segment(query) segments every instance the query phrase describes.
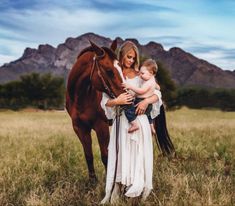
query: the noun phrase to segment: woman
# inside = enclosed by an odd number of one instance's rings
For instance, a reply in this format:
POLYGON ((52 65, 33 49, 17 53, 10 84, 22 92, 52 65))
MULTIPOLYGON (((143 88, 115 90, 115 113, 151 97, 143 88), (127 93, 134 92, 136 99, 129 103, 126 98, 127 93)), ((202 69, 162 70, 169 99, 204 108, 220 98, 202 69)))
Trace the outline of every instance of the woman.
MULTIPOLYGON (((136 119, 140 129, 132 133, 128 133, 129 123, 123 111, 120 117, 119 131, 118 144, 119 144, 117 168, 116 167, 116 120, 111 129, 109 146, 107 175, 106 180, 106 194, 101 203, 106 203, 111 199, 111 204, 119 197, 121 186, 123 186, 125 191, 124 195, 128 197, 137 197, 141 195, 144 200, 148 196, 152 189, 153 156, 152 136, 150 126, 146 115, 143 115, 148 105, 154 103, 151 116, 154 118, 158 115, 161 104, 161 95, 159 91, 156 91, 157 94, 144 100, 138 104, 136 111, 139 115, 136 119), (114 183, 114 189, 112 190, 114 183), (115 173, 115 168, 116 170, 116 176, 115 173)), ((134 43, 127 41, 120 47, 118 58, 122 68, 124 81, 139 87, 140 79, 138 75, 139 61, 139 57, 138 50, 134 43)), ((115 119, 115 106, 127 104, 131 104, 133 97, 130 93, 124 93, 115 99, 111 99, 104 93, 101 103, 102 108, 103 108, 108 119, 115 119)))

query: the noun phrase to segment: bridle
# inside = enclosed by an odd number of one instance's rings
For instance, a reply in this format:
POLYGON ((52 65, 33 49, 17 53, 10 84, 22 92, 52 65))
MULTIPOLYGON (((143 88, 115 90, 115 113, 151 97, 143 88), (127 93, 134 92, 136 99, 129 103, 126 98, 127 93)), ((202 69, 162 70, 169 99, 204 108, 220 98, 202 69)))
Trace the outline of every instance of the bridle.
MULTIPOLYGON (((102 74, 101 69, 104 73, 104 69, 100 66, 98 61, 96 55, 93 58, 93 63, 91 72, 90 77, 90 82, 92 79, 92 77, 95 69, 97 68, 97 72, 99 77, 101 80, 106 92, 110 97, 114 99, 116 97, 109 87, 108 86, 103 77, 102 74)), ((101 56, 98 57, 101 58, 105 55, 104 54, 101 56)))

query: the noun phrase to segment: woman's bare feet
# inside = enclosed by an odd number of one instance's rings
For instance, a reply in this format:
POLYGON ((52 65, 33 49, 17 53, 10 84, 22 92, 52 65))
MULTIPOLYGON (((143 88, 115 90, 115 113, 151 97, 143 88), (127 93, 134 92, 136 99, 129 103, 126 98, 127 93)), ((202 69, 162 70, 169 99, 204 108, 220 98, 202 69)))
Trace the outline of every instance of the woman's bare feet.
POLYGON ((147 198, 151 192, 151 189, 144 188, 144 191, 142 195, 141 201, 144 202, 147 198))
POLYGON ((118 199, 119 201, 120 195, 121 194, 120 187, 121 185, 117 183, 116 182, 113 190, 113 191, 111 195, 111 199, 110 203, 113 204, 117 203, 118 199))
POLYGON ((110 199, 111 193, 112 192, 108 192, 108 194, 107 192, 104 198, 103 198, 100 204, 102 205, 108 203, 110 199))

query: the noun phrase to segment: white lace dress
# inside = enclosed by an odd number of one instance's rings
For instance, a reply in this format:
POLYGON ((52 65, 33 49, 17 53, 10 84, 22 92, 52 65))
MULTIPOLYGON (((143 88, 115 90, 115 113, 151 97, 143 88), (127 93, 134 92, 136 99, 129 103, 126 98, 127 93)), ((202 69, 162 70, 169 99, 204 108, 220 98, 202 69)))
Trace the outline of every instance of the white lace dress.
MULTIPOLYGON (((128 190, 126 191, 125 196, 130 197, 135 197, 139 196, 143 192, 147 197, 152 189, 153 158, 153 153, 152 136, 149 122, 146 115, 139 115, 136 119, 140 129, 132 133, 128 133, 129 123, 123 111, 120 118, 119 137, 119 148, 116 181, 121 184, 127 186, 128 190)), ((116 152, 116 121, 113 122, 110 133, 110 140, 108 148, 108 162, 106 182, 106 198, 111 195, 111 190, 112 188, 115 170, 116 152)), ((110 98, 103 92, 103 97, 101 103, 101 107, 103 108, 108 119, 115 119, 115 107, 110 107, 104 106, 110 98)), ((155 93, 159 98, 159 100, 157 103, 153 104, 153 108, 151 114, 152 118, 155 118, 159 113, 160 107, 162 103, 161 98, 161 92, 156 90, 155 93)), ((127 82, 136 86, 140 86, 140 79, 138 76, 134 78, 126 80, 127 82)))

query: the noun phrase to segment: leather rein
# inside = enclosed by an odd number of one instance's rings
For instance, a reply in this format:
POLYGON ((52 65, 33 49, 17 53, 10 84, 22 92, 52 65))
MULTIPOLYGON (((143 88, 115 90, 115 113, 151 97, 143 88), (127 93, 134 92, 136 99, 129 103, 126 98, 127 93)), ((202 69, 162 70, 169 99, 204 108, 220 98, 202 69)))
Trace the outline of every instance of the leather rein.
MULTIPOLYGON (((113 192, 115 185, 117 173, 118 156, 119 148, 119 134, 120 118, 122 110, 120 106, 116 106, 116 117, 115 115, 116 123, 116 153, 115 168, 113 182, 111 190, 111 192, 110 199, 113 192)), ((101 69, 102 71, 103 69, 99 64, 97 60, 96 54, 93 58, 93 63, 91 72, 90 77, 90 81, 92 81, 92 78, 95 68, 97 68, 97 71, 98 75, 102 82, 106 92, 113 100, 116 97, 109 87, 108 86, 105 81, 102 75, 101 69)), ((101 56, 98 57, 101 58, 105 55, 104 54, 101 56)))

